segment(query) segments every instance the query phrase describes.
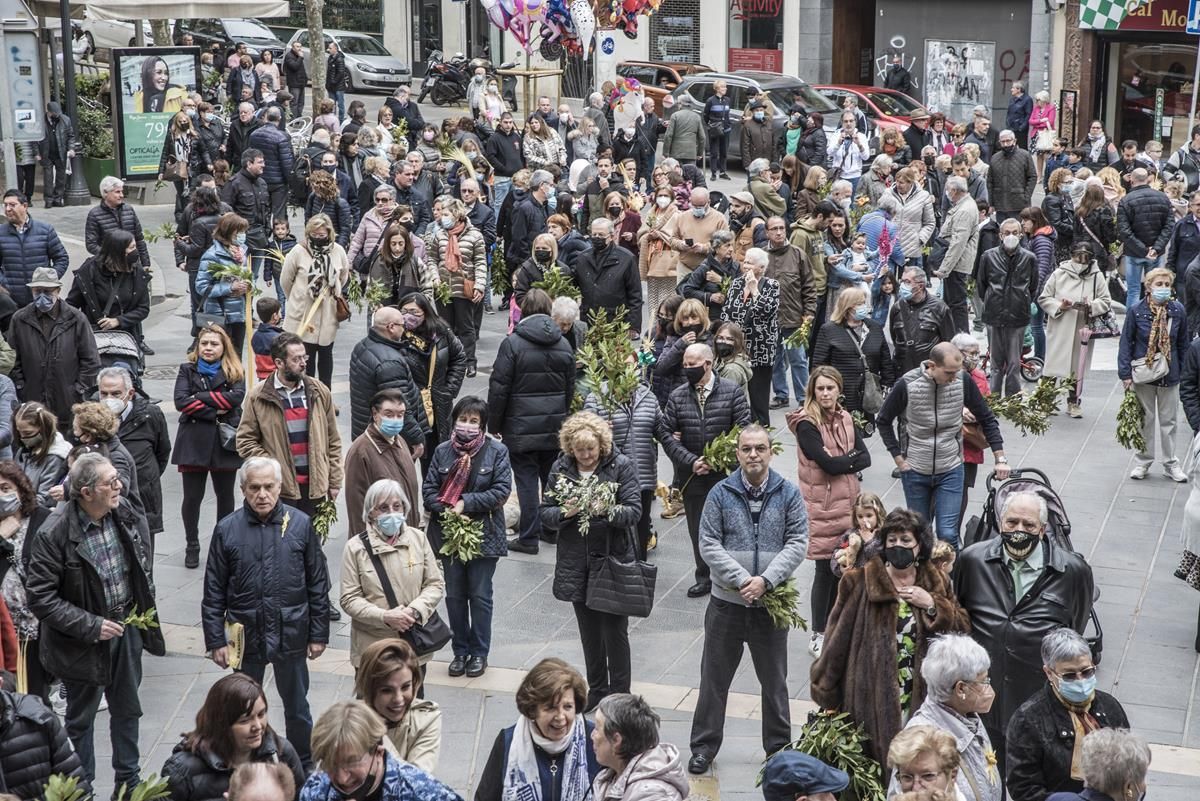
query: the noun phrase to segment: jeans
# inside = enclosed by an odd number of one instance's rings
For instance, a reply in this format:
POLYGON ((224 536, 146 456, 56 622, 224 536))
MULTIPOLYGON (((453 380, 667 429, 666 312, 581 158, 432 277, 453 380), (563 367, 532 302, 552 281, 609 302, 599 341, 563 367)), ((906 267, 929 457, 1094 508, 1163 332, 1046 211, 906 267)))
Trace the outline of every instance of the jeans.
POLYGON ((512 181, 511 177, 495 177, 493 180, 493 187, 494 201, 493 208, 498 210, 503 201, 511 191, 512 187, 512 181))
POLYGON ((441 559, 445 582, 445 598, 450 627, 452 631, 452 649, 456 657, 476 656, 486 658, 490 650, 493 607, 493 578, 498 560, 494 557, 479 557, 464 563, 455 559, 445 558, 441 559))
POLYGON ((1044 361, 1046 354, 1045 313, 1039 306, 1037 311, 1031 318, 1030 327, 1034 345, 1034 356, 1044 361))
POLYGON ((291 114, 293 119, 303 116, 304 107, 305 91, 306 87, 302 85, 294 87, 289 86, 288 91, 292 94, 291 109, 291 114))
POLYGON ((1125 256, 1125 271, 1127 286, 1126 309, 1132 309, 1141 298, 1141 286, 1144 273, 1159 266, 1162 258, 1153 259, 1125 256))
POLYGON ((955 271, 951 271, 943 280, 943 298, 950 310, 956 333, 968 332, 970 328, 967 293, 968 274, 955 271))
POLYGON ((1023 347, 1024 329, 1020 327, 1002 327, 988 325, 987 332, 991 362, 991 373, 989 384, 992 393, 1000 393, 1005 397, 1021 392, 1020 360, 1023 347))
POLYGON ((958 526, 963 488, 963 466, 960 464, 952 470, 925 476, 912 469, 900 473, 907 507, 920 514, 926 519, 936 523, 937 538, 947 542, 957 550, 959 545, 958 526))
MULTIPOLYGON (((305 656, 272 659, 275 683, 284 707, 286 737, 295 749, 306 771, 312 771, 311 736, 313 723, 308 701, 309 683, 309 673, 305 656)), ((262 685, 267 663, 246 660, 239 671, 262 685)))
POLYGON ((809 375, 808 356, 803 346, 798 348, 787 348, 782 345, 782 341, 795 332, 797 328, 780 328, 781 343, 776 355, 772 376, 773 392, 775 397, 786 400, 789 396, 787 383, 789 367, 795 396, 798 405, 802 403, 805 396, 807 382, 809 375))
POLYGON ((108 699, 113 766, 116 787, 125 782, 131 789, 139 780, 139 720, 142 715, 139 692, 142 675, 142 642, 140 630, 128 625, 121 636, 97 644, 96 648, 107 648, 111 672, 110 682, 106 687, 64 680, 67 696, 65 730, 79 758, 86 778, 92 782, 95 778, 94 724, 102 696, 108 699))
POLYGON ((709 136, 709 169, 712 177, 716 177, 718 173, 722 173, 726 172, 728 146, 730 134, 726 132, 719 136, 709 136))
POLYGON ((345 92, 341 90, 327 92, 329 97, 336 103, 338 110, 338 116, 339 120, 344 119, 346 115, 345 112, 345 92))
POLYGON ((521 544, 537 546, 542 530, 540 519, 541 493, 548 481, 550 470, 558 454, 558 451, 530 451, 520 452, 512 451, 510 455, 511 470, 520 508, 520 518, 518 530, 518 538, 521 544))

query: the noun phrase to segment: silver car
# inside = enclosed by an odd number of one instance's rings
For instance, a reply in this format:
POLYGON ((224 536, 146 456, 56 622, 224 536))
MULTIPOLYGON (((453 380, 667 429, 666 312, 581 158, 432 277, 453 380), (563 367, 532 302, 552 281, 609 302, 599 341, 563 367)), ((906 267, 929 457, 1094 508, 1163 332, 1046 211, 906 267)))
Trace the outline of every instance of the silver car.
MULTIPOLYGON (((394 56, 373 37, 361 33, 330 29, 326 29, 324 33, 326 46, 332 41, 337 43, 345 58, 346 66, 350 74, 352 92, 381 91, 391 92, 401 84, 411 84, 412 78, 411 68, 394 56)), ((293 42, 300 41, 306 69, 312 74, 311 53, 309 47, 309 33, 307 29, 298 29, 288 42, 288 50, 293 42)))

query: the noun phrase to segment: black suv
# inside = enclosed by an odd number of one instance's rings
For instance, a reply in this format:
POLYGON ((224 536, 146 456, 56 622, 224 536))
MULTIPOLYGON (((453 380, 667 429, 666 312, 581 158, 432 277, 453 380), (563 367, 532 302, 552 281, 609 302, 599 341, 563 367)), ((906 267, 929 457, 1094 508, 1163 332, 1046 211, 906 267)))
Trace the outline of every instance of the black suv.
POLYGON ((231 51, 237 43, 244 43, 253 60, 258 61, 261 53, 265 50, 271 51, 275 62, 281 64, 285 51, 285 45, 269 28, 257 19, 249 18, 217 18, 213 19, 180 20, 175 25, 174 38, 177 43, 185 33, 191 33, 195 44, 204 50, 209 49, 214 42, 220 44, 223 52, 231 51))

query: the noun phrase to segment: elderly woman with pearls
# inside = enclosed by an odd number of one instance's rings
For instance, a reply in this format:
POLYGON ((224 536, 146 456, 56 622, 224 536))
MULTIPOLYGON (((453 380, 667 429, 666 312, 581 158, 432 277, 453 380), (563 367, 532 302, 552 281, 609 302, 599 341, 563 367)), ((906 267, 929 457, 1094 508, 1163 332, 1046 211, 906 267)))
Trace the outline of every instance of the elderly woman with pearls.
MULTIPOLYGON (((1047 684, 1024 703, 1010 719, 1006 732, 1006 783, 1010 797, 1017 799, 1043 799, 1050 793, 1077 793, 1083 789, 1086 776, 1084 760, 1085 743, 1103 729, 1128 729, 1130 724, 1124 709, 1112 695, 1096 689, 1096 669, 1088 643, 1081 635, 1069 628, 1059 628, 1046 635, 1041 643, 1041 655, 1047 684)), ((1117 801, 1138 801, 1136 792, 1131 799, 1122 795, 1112 796, 1117 801)))
MULTIPOLYGON (((932 726, 947 733, 954 739, 959 755, 959 768, 955 783, 960 795, 975 801, 1000 801, 1003 795, 1003 786, 992 747, 980 715, 989 712, 995 696, 988 675, 991 660, 986 650, 967 634, 947 634, 935 639, 930 646, 921 667, 921 675, 925 682, 927 695, 925 700, 909 720, 906 728, 932 726)), ((898 778, 893 774, 891 791, 899 791, 898 778)))
POLYGON ((1085 789, 1079 792, 1055 793, 1046 801, 1137 801, 1145 796, 1147 786, 1147 774, 1151 758, 1150 748, 1142 738, 1125 729, 1105 729, 1089 735, 1082 746, 1082 765, 1085 789))

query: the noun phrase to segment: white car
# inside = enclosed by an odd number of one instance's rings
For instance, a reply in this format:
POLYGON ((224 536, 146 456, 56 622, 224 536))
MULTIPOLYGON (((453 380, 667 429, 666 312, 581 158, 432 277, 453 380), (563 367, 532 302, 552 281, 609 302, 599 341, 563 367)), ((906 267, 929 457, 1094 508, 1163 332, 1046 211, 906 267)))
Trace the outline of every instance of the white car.
MULTIPOLYGON (((411 84, 412 76, 410 67, 391 54, 377 39, 365 34, 341 30, 325 29, 325 45, 334 40, 345 57, 346 66, 350 74, 352 92, 379 91, 391 92, 402 84, 411 84)), ((311 78, 312 72, 311 54, 309 48, 309 33, 307 29, 298 29, 288 42, 288 50, 295 41, 300 42, 306 68, 311 78)))
MULTIPOLYGON (((82 30, 88 43, 90 52, 95 53, 96 48, 132 47, 136 45, 136 30, 132 21, 120 21, 101 19, 95 16, 89 8, 85 7, 83 19, 77 23, 82 30)), ((149 21, 143 19, 142 23, 147 46, 152 46, 154 42, 153 32, 149 21)))

